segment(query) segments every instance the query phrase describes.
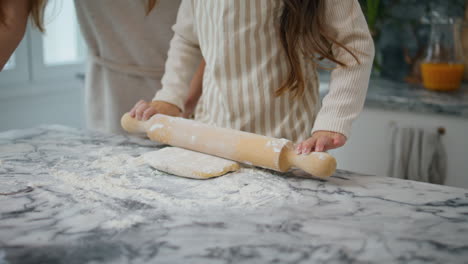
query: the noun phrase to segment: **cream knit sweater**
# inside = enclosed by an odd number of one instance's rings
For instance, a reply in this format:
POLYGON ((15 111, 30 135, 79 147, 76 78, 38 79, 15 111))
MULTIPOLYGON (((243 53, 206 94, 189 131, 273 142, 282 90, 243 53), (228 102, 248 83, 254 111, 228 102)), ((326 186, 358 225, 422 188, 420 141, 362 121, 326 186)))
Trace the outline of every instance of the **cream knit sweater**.
POLYGON ((173 103, 183 110, 183 104, 187 96, 191 79, 202 57, 206 62, 203 84, 203 93, 195 114, 197 120, 219 126, 298 141, 308 138, 312 132, 321 130, 339 132, 349 137, 352 122, 362 110, 368 85, 374 53, 373 42, 364 17, 357 0, 325 0, 326 11, 324 24, 329 34, 352 50, 359 57, 360 65, 344 50, 336 46, 332 47, 335 56, 349 66, 335 68, 331 74, 330 89, 321 107, 318 94, 318 81, 316 69, 312 63, 303 59, 302 64, 306 79, 306 91, 300 99, 293 99, 287 94, 278 98, 274 96, 274 92, 286 78, 288 66, 282 49, 277 30, 277 22, 282 6, 282 0, 183 0, 179 10, 177 21, 173 28, 175 34, 171 42, 162 83, 162 88, 153 99, 173 103))
POLYGON ((137 101, 143 98, 151 98, 162 86, 161 82, 170 42, 173 36, 171 28, 176 21, 180 0, 160 0, 155 9, 146 15, 146 0, 75 0, 76 11, 82 34, 87 44, 89 55, 87 67, 85 87, 86 121, 89 129, 115 133, 124 133, 120 123, 121 116, 131 109, 137 101))

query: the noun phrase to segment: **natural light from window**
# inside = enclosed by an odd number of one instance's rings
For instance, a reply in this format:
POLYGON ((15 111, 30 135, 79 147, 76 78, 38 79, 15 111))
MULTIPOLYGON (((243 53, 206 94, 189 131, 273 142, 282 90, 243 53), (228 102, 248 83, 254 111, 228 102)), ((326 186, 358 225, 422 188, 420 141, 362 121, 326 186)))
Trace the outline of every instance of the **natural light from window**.
POLYGON ((3 70, 9 70, 15 68, 16 61, 15 60, 15 54, 13 54, 10 58, 5 65, 3 70))
POLYGON ((79 28, 77 23, 74 2, 71 0, 51 0, 47 6, 45 14, 46 32, 43 37, 43 63, 47 66, 51 66, 78 63, 84 60, 84 48, 79 36, 80 36, 79 28))

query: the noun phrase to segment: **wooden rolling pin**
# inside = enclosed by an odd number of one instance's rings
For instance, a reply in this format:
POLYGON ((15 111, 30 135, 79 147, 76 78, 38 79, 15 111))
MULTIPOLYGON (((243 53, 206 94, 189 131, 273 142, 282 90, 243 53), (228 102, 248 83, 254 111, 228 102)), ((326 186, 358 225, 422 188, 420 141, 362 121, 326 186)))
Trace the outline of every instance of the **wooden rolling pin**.
POLYGON ((121 123, 122 127, 129 133, 146 133, 151 140, 170 145, 204 153, 248 164, 283 172, 287 171, 293 167, 299 168, 316 177, 324 178, 332 175, 336 169, 336 161, 334 157, 326 153, 321 152, 317 152, 306 155, 297 155, 291 141, 284 139, 277 139, 259 135, 230 129, 215 127, 191 120, 158 114, 147 121, 142 121, 132 118, 128 113, 122 116, 121 123))

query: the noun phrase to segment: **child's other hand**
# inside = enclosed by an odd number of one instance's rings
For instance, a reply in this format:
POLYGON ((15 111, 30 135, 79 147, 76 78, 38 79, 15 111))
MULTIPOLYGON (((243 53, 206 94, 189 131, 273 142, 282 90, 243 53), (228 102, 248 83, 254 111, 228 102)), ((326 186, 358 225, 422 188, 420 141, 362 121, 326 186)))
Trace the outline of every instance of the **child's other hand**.
POLYGON ((172 104, 162 101, 157 101, 147 102, 143 100, 139 100, 136 104, 131 110, 130 113, 131 117, 135 118, 139 120, 147 120, 156 114, 163 114, 171 116, 181 116, 181 110, 176 106, 172 104))
POLYGON ((340 147, 344 145, 346 141, 346 137, 340 133, 328 131, 316 131, 310 138, 299 144, 296 148, 296 154, 308 154, 311 152, 323 152, 332 149, 340 147))

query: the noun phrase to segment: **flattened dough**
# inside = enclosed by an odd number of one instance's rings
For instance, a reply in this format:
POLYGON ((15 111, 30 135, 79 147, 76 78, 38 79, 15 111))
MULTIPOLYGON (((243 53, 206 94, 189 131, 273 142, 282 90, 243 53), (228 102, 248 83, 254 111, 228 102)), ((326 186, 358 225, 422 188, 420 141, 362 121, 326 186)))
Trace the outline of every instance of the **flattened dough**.
POLYGON ((142 155, 145 162, 156 169, 179 176, 197 179, 206 179, 223 175, 229 172, 237 171, 240 167, 236 162, 197 152, 175 147, 167 147, 160 150, 146 153, 142 155))

